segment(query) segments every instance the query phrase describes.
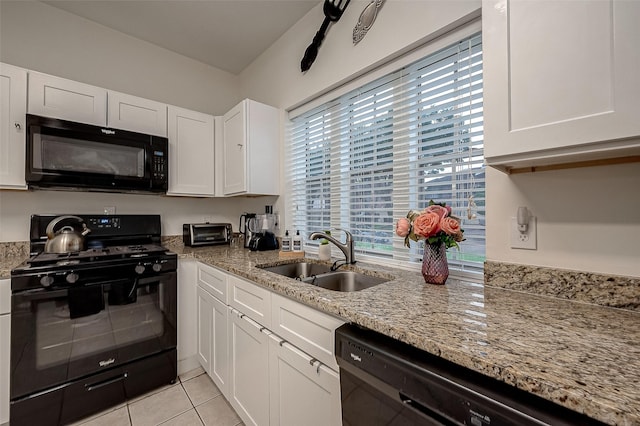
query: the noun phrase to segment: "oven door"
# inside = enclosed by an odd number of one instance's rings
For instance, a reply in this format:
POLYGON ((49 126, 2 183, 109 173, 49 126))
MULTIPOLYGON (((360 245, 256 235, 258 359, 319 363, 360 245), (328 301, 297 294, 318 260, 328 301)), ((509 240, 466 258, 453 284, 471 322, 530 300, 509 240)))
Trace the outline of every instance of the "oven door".
POLYGON ((176 338, 177 303, 176 272, 170 272, 151 277, 124 279, 106 282, 95 282, 63 289, 38 289, 12 293, 11 330, 11 400, 37 392, 61 386, 81 377, 115 368, 125 363, 176 348, 176 338))

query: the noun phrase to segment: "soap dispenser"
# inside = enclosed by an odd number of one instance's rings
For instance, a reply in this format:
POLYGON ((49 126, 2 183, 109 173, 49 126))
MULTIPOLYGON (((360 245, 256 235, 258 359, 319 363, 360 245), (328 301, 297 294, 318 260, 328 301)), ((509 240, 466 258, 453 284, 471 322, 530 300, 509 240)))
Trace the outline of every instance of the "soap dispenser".
POLYGON ((287 252, 291 251, 291 238, 289 235, 289 231, 287 230, 286 229, 284 237, 282 237, 282 240, 281 249, 283 252, 287 252))
POLYGON ((296 234, 293 238, 293 242, 292 247, 293 247, 293 251, 297 252, 301 252, 303 250, 302 245, 302 237, 300 236, 299 229, 298 231, 297 229, 296 234))

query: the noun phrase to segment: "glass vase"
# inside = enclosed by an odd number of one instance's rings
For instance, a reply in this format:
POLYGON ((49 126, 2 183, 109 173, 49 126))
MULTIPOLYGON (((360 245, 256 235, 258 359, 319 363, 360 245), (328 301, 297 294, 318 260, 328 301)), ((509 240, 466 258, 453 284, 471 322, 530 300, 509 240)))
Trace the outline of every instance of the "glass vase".
POLYGON ((425 244, 422 268, 422 274, 426 284, 444 285, 449 275, 448 264, 446 254, 446 248, 443 242, 439 244, 425 244))

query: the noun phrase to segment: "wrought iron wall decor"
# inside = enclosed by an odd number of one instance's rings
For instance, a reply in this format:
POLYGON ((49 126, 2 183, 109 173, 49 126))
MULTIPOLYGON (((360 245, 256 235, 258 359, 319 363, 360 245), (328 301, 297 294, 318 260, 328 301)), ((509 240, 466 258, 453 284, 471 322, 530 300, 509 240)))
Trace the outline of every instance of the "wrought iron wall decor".
POLYGON ((338 21, 344 12, 351 0, 324 0, 323 7, 325 18, 320 28, 314 37, 311 43, 307 48, 301 63, 301 71, 304 72, 308 70, 316 59, 318 52, 318 50, 324 38, 330 23, 338 21))

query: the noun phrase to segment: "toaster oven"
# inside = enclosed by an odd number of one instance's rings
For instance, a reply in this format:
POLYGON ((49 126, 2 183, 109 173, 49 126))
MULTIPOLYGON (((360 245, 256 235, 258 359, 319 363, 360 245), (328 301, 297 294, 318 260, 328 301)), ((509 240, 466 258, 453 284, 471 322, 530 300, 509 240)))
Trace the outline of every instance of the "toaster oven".
POLYGON ((197 224, 183 224, 183 239, 184 245, 193 247, 198 246, 217 245, 230 244, 232 236, 232 226, 228 223, 199 223, 197 224))

